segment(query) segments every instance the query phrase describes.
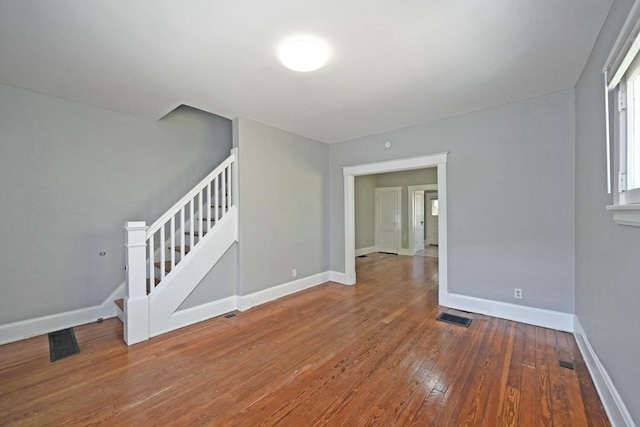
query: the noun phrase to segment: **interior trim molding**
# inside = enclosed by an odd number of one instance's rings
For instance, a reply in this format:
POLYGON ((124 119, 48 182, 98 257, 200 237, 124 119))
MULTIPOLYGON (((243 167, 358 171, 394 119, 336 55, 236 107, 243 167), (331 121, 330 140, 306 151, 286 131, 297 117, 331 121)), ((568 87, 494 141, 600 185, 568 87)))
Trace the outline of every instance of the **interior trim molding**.
POLYGON ((177 329, 197 323, 234 311, 236 308, 236 295, 225 298, 175 312, 164 325, 163 329, 151 335, 151 337, 160 335, 177 329))
POLYGON ((627 204, 623 205, 614 205, 606 206, 606 210, 613 213, 613 219, 616 224, 629 226, 640 227, 640 204, 627 204))
POLYGON ((94 322, 101 318, 105 319, 116 317, 117 313, 117 307, 113 301, 124 297, 125 287, 124 281, 102 304, 94 306, 36 318, 0 325, 0 345, 18 341, 60 330, 94 322))
POLYGON ((238 310, 245 311, 251 308, 283 297, 324 283, 330 281, 330 273, 327 271, 289 282, 246 295, 240 296, 236 296, 236 306, 238 310))
POLYGON ((345 273, 333 271, 329 271, 329 273, 330 281, 341 284, 350 286, 355 284, 355 279, 350 279, 345 273))
MULTIPOLYGON (((345 273, 326 271, 321 273, 292 281, 250 294, 242 296, 235 295, 176 312, 170 318, 160 331, 150 335, 154 336, 206 320, 236 310, 244 311, 251 308, 330 281, 346 285, 348 281, 345 273)), ((22 340, 51 332, 94 322, 101 318, 104 319, 116 317, 118 309, 114 301, 125 296, 125 283, 123 283, 100 305, 7 324, 0 326, 0 345, 22 340)))
POLYGON ((355 257, 355 176, 367 175, 432 167, 437 167, 437 178, 439 198, 439 208, 440 212, 438 225, 439 243, 438 275, 439 281, 439 305, 448 305, 448 257, 447 222, 447 165, 448 151, 429 155, 391 160, 343 167, 344 184, 344 260, 345 276, 348 280, 345 284, 351 285, 356 283, 355 257))
POLYGON ((525 306, 484 299, 457 294, 449 293, 448 298, 448 307, 460 310, 472 312, 519 322, 567 332, 574 332, 574 315, 567 313, 525 306))
POLYGON ((355 250, 355 256, 368 255, 366 254, 377 252, 376 247, 374 246, 370 247, 369 247, 358 249, 355 250))
MULTIPOLYGON (((408 237, 409 241, 408 245, 409 247, 408 251, 413 255, 415 254, 415 212, 415 191, 437 192, 438 188, 438 184, 419 184, 407 186, 408 195, 407 200, 407 211, 409 216, 408 227, 408 237)), ((424 225, 427 226, 427 213, 425 210, 424 215, 424 225)), ((426 247, 427 244, 427 240, 425 236, 424 243, 426 247)))
POLYGON ((600 361, 587 336, 578 316, 574 316, 574 335, 595 386, 612 426, 617 427, 635 427, 635 424, 629 412, 608 373, 600 361))

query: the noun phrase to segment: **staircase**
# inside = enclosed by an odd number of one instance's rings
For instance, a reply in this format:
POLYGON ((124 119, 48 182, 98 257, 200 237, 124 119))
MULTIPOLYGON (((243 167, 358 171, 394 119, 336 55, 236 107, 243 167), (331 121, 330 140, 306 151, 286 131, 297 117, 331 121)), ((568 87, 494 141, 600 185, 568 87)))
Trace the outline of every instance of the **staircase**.
POLYGON ((126 234, 126 252, 127 266, 125 298, 120 303, 124 328, 124 340, 129 345, 143 341, 155 336, 187 325, 181 324, 173 317, 179 307, 205 276, 237 239, 238 234, 237 193, 237 148, 232 150, 231 155, 148 228, 143 221, 127 222, 125 226, 126 234))

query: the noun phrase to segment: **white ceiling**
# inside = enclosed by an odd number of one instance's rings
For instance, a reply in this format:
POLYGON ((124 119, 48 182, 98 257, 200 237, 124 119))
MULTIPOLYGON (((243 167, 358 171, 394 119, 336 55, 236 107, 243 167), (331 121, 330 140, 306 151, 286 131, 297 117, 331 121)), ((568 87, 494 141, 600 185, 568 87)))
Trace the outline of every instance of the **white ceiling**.
POLYGON ((243 116, 311 138, 330 143, 516 101, 575 87, 613 0, 269 0, 0 0, 0 83, 11 85, 105 108, 158 119, 182 103, 227 117, 243 116), (333 46, 333 55, 327 67, 311 73, 296 73, 283 67, 274 54, 280 41, 299 32, 320 36, 333 46))

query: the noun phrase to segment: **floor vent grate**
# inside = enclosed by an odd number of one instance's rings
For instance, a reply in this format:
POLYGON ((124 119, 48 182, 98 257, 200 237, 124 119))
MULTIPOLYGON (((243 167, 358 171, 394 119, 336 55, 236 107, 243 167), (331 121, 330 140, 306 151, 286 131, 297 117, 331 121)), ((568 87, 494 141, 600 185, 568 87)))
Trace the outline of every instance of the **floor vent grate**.
POLYGON ((436 320, 465 327, 469 327, 472 323, 472 319, 447 313, 441 313, 437 316, 436 320))
POLYGON ((559 363, 560 366, 567 369, 574 370, 574 364, 571 362, 560 360, 559 363))
POLYGON ((69 328, 59 331, 53 332, 48 334, 50 350, 50 361, 53 362, 72 355, 79 353, 80 349, 77 342, 73 328, 69 328))

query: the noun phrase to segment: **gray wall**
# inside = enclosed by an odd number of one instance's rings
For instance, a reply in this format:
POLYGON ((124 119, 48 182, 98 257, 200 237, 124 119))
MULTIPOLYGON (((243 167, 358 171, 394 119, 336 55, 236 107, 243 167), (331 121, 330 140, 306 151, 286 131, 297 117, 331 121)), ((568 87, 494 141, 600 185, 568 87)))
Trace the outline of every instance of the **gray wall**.
POLYGON ((245 295, 293 280, 292 269, 297 267, 298 279, 329 270, 329 177, 328 173, 329 157, 329 147, 325 144, 243 118, 234 119, 234 142, 239 148, 239 176, 240 186, 239 219, 240 277, 239 295, 245 295))
POLYGON ((355 227, 355 249, 369 248, 375 246, 375 193, 376 179, 375 175, 369 175, 356 177, 354 185, 355 190, 354 205, 355 227))
POLYGON ((355 235, 356 249, 375 246, 375 187, 401 187, 401 247, 408 250, 408 233, 409 223, 408 200, 408 185, 437 184, 437 168, 432 168, 420 169, 355 177, 355 235), (368 243, 362 247, 358 245, 368 243))
POLYGON ((640 369, 637 361, 640 350, 640 335, 637 330, 637 305, 640 299, 640 228, 616 225, 604 207, 613 203, 612 195, 606 194, 604 98, 602 86, 602 68, 632 4, 630 0, 616 0, 585 69, 576 87, 576 242, 576 312, 596 353, 611 377, 636 423, 640 426, 640 369))
POLYGON ((449 292, 572 313, 574 309, 574 93, 570 90, 526 101, 443 120, 388 132, 330 146, 331 176, 331 270, 344 271, 344 204, 342 167, 448 151, 448 228, 449 292), (523 288, 523 301, 513 299, 513 287, 523 288), (388 140, 394 143, 388 151, 383 145, 388 140))
POLYGON ((227 156, 231 147, 231 124, 228 120, 186 107, 180 108, 160 121, 153 121, 72 102, 0 84, 0 235, 3 243, 0 247, 0 282, 3 293, 0 303, 0 325, 100 304, 124 281, 124 222, 128 220, 144 220, 151 223, 227 156), (98 256, 104 250, 107 256, 98 256))
POLYGON ((236 243, 229 248, 222 257, 211 269, 198 285, 179 307, 178 311, 198 306, 204 303, 219 300, 227 297, 236 295, 237 277, 237 253, 238 249, 236 243))

